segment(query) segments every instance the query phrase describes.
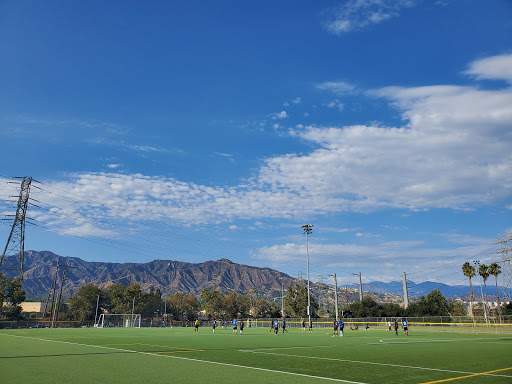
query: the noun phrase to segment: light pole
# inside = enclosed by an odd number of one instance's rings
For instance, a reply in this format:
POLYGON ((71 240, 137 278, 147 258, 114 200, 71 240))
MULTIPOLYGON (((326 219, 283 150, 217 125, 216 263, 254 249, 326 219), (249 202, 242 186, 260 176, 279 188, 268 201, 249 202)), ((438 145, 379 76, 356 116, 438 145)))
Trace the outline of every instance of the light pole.
POLYGON ((308 239, 308 235, 312 233, 312 229, 313 225, 312 225, 307 224, 300 227, 303 228, 303 234, 306 234, 307 252, 307 288, 308 300, 307 313, 308 315, 309 323, 311 323, 311 314, 310 293, 310 286, 309 265, 309 256, 308 239))
POLYGON ((283 278, 281 277, 278 278, 281 280, 281 288, 282 286, 281 294, 282 310, 281 309, 282 318, 284 319, 285 316, 284 311, 284 295, 283 282, 283 278))

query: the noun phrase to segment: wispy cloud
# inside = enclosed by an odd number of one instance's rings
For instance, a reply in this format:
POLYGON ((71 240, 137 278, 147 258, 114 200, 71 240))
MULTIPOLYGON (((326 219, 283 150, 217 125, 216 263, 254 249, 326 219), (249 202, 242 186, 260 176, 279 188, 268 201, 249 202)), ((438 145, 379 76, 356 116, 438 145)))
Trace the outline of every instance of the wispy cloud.
POLYGON ((337 81, 335 82, 324 82, 317 85, 316 87, 321 90, 327 90, 337 95, 342 95, 351 94, 356 88, 355 86, 349 83, 341 81, 337 81))
POLYGON ((328 32, 338 35, 342 35, 349 32, 359 30, 373 24, 377 24, 400 15, 400 11, 405 7, 410 7, 415 5, 419 2, 415 0, 349 0, 343 2, 327 11, 328 15, 327 20, 324 25, 328 32))

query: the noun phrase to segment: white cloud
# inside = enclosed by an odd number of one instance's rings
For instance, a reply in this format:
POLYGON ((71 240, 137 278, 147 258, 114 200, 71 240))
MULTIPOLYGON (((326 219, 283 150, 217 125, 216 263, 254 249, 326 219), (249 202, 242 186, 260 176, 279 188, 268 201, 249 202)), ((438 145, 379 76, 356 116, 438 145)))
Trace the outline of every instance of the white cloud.
MULTIPOLYGON (((453 268, 453 264, 458 262, 462 265, 464 259, 471 255, 476 255, 488 249, 490 238, 483 241, 475 241, 470 245, 464 243, 457 245, 451 249, 426 247, 421 241, 409 241, 379 242, 373 245, 362 245, 346 243, 339 244, 329 244, 317 241, 312 237, 309 242, 309 251, 310 263, 318 269, 320 265, 331 270, 341 269, 345 271, 355 270, 361 271, 365 281, 377 280, 384 281, 399 280, 401 275, 402 271, 408 271, 408 275, 413 275, 416 282, 431 280, 435 277, 439 277, 438 270, 453 268)), ((303 267, 306 257, 305 241, 298 243, 294 242, 266 247, 261 247, 253 253, 254 257, 264 260, 270 265, 291 267, 295 265, 299 268, 303 267)), ((450 279, 459 280, 461 275, 454 274, 450 269, 450 276, 442 278, 445 282, 450 279)))
POLYGON ((285 111, 281 111, 281 112, 273 114, 272 119, 283 119, 288 117, 287 112, 285 111))
POLYGON ((325 28, 330 32, 339 36, 345 33, 361 29, 373 24, 377 24, 389 19, 400 15, 400 11, 405 7, 409 7, 413 6, 418 2, 415 0, 349 0, 342 3, 328 11, 328 19, 325 23, 325 28))
POLYGON ((316 87, 321 90, 327 90, 332 92, 337 95, 342 95, 351 93, 355 90, 355 86, 349 83, 340 81, 335 81, 337 82, 324 82, 317 85, 316 87))
MULTIPOLYGON (((72 175, 70 182, 48 183, 73 195, 86 196, 105 203, 108 208, 91 207, 90 201, 73 202, 64 207, 80 217, 119 218, 126 220, 172 220, 189 224, 224 222, 234 219, 294 218, 349 211, 360 212, 374 211, 386 207, 414 210, 436 208, 469 209, 510 198, 512 187, 512 155, 510 151, 512 140, 512 89, 480 90, 475 87, 437 86, 408 88, 389 87, 371 92, 373 96, 387 98, 401 112, 405 122, 402 127, 390 127, 358 125, 339 127, 308 127, 292 132, 293 137, 298 137, 314 145, 316 149, 304 154, 288 154, 265 159, 253 177, 235 186, 208 186, 162 177, 153 177, 137 174, 127 175, 115 173, 85 173, 72 175)), ((42 200, 50 204, 56 197, 48 193, 42 200)), ((54 212, 63 219, 71 217, 68 213, 54 212)))
POLYGON ((294 99, 291 101, 295 104, 299 104, 301 101, 302 100, 301 97, 298 97, 294 99))
POLYGON ((121 166, 119 165, 121 164, 108 164, 107 167, 111 169, 115 169, 121 166))
POLYGON ((512 84, 512 54, 505 54, 482 59, 473 62, 465 73, 473 76, 478 79, 505 80, 512 84))
POLYGON ((344 107, 344 104, 340 102, 340 101, 336 99, 328 103, 327 106, 330 108, 335 108, 335 107, 341 111, 343 111, 344 107))

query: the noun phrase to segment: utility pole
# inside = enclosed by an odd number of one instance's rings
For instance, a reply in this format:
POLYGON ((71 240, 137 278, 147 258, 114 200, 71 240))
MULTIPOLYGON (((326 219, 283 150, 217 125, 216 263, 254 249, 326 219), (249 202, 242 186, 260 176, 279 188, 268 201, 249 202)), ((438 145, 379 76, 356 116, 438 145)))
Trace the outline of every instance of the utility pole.
POLYGON ((60 305, 62 294, 64 283, 64 282, 66 278, 66 273, 68 268, 77 268, 67 265, 63 265, 64 269, 61 282, 60 290, 58 298, 57 305, 56 309, 55 314, 56 321, 58 321, 58 317, 60 309, 60 305))
POLYGON ((310 324, 311 322, 311 315, 312 315, 310 299, 310 285, 309 264, 309 252, 308 239, 308 235, 312 233, 312 229, 313 225, 312 225, 307 224, 300 227, 303 228, 303 234, 306 234, 307 252, 307 286, 308 302, 307 311, 309 322, 310 324))
POLYGON ((407 281, 406 276, 406 272, 404 272, 403 275, 403 286, 404 304, 404 309, 408 309, 407 308, 409 304, 408 293, 407 281))
POLYGON ((52 287, 51 293, 50 310, 48 325, 49 328, 53 327, 52 326, 52 321, 54 306, 55 291, 56 287, 58 274, 58 270, 60 265, 58 261, 57 263, 54 281, 52 287))
MULTIPOLYGON (((19 279, 23 281, 24 263, 24 249, 25 231, 26 219, 32 220, 25 216, 26 215, 29 202, 29 197, 31 185, 33 179, 30 177, 15 177, 15 179, 22 179, 19 196, 12 196, 14 197, 18 197, 16 215, 6 215, 15 217, 14 218, 13 224, 5 247, 0 259, 0 270, 18 270, 19 279)), ((8 182, 13 183, 17 184, 17 182, 8 182)), ((1 219, 4 220, 12 220, 10 219, 1 219)))

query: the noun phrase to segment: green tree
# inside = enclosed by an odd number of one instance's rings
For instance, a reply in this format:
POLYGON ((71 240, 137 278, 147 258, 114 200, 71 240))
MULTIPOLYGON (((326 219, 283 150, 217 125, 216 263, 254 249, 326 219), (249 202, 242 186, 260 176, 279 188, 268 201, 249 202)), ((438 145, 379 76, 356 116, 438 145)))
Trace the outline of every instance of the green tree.
MULTIPOLYGON (((289 286, 287 288, 287 294, 285 297, 285 307, 288 309, 286 310, 291 312, 292 317, 304 318, 308 316, 307 313, 307 306, 308 300, 307 287, 302 287, 296 283, 295 287, 289 286)), ((312 310, 312 317, 318 317, 319 306, 314 299, 314 297, 310 294, 310 302, 312 310)))
POLYGON ((22 288, 22 282, 20 278, 5 278, 0 272, 0 318, 5 318, 9 320, 17 320, 21 318, 21 308, 20 304, 24 301, 26 296, 25 292, 22 288))
POLYGON ((408 316, 450 316, 450 306, 446 298, 442 294, 439 289, 436 288, 429 293, 426 297, 424 296, 420 297, 419 302, 413 303, 406 309, 405 314, 408 316))
POLYGON ((274 302, 270 302, 266 300, 261 298, 256 300, 254 307, 255 315, 256 317, 265 318, 273 318, 280 317, 281 313, 281 308, 278 304, 274 302))
POLYGON ((471 278, 475 276, 475 269, 469 262, 465 262, 462 267, 463 274, 467 277, 469 278, 470 288, 470 297, 472 316, 474 320, 474 299, 472 287, 472 282, 471 278))
POLYGON ((223 318, 226 312, 226 306, 225 297, 220 291, 203 289, 201 293, 200 297, 204 304, 204 309, 208 315, 215 319, 223 318))
POLYGON ((75 320, 81 321, 90 320, 94 320, 96 313, 96 307, 98 300, 98 295, 100 298, 100 308, 105 306, 105 292, 93 284, 87 284, 82 286, 78 292, 69 299, 70 309, 70 316, 75 320))
POLYGON ((381 316, 386 317, 400 317, 404 316, 404 309, 399 305, 395 303, 385 303, 381 305, 381 316))
POLYGON ((369 297, 365 297, 361 302, 356 302, 349 304, 349 310, 353 312, 353 317, 377 317, 381 316, 382 312, 382 308, 373 298, 369 297))
POLYGON ((144 310, 145 306, 144 297, 139 284, 133 284, 126 286, 121 283, 117 283, 108 287, 106 291, 106 296, 108 300, 108 309, 110 313, 117 314, 126 314, 134 312, 134 313, 141 314, 144 310), (132 306, 135 302, 135 307, 132 306))
POLYGON ((486 286, 486 281, 490 274, 488 270, 489 268, 488 266, 484 264, 480 264, 478 268, 478 273, 482 278, 484 283, 485 301, 485 312, 487 315, 488 311, 488 302, 486 286))

